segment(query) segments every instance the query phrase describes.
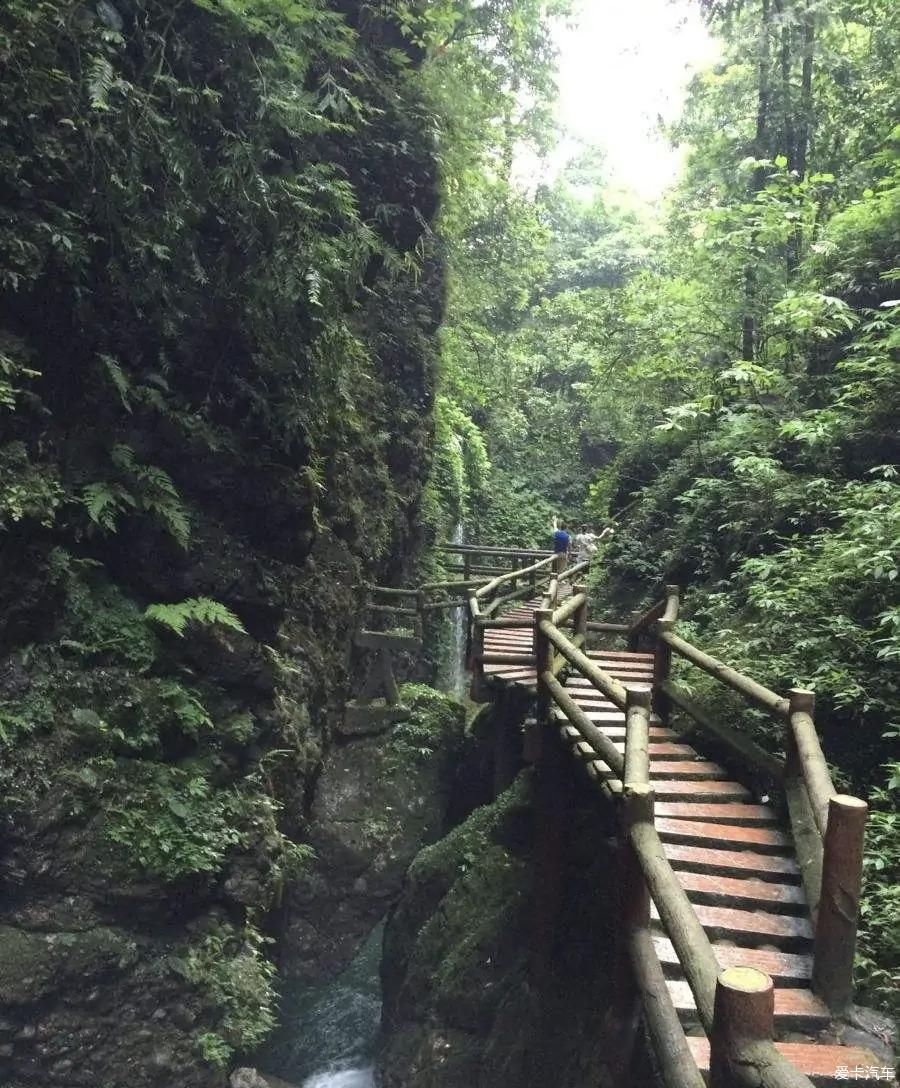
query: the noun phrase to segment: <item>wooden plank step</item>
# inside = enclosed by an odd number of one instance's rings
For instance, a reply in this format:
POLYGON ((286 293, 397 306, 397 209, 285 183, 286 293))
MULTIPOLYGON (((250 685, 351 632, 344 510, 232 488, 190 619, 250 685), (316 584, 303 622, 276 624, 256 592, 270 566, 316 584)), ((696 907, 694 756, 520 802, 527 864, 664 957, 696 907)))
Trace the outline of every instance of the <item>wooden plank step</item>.
POLYGON ((770 828, 723 824, 701 821, 661 817, 657 806, 656 828, 663 840, 676 842, 728 844, 733 847, 746 847, 768 853, 786 853, 791 847, 790 839, 780 831, 770 828))
POLYGON ((651 762, 650 771, 651 778, 663 778, 667 777, 701 779, 717 779, 727 777, 727 772, 717 764, 700 759, 690 761, 671 761, 659 760, 651 762))
MULTIPOLYGON (((695 904, 694 910, 700 922, 713 938, 765 943, 794 945, 798 942, 804 943, 812 940, 813 932, 812 925, 808 917, 799 917, 760 911, 743 910, 734 908, 695 904)), ((651 919, 660 921, 656 906, 651 904, 651 919)))
POLYGON ((719 850, 704 846, 694 846, 673 842, 664 842, 664 852, 678 872, 689 870, 705 873, 729 875, 736 870, 750 874, 755 878, 765 880, 800 882, 799 867, 793 858, 752 852, 747 850, 719 850))
MULTIPOLYGON (((812 955, 756 948, 750 948, 714 942, 713 949, 720 967, 743 966, 753 967, 771 976, 777 985, 796 987, 809 985, 812 971, 812 955)), ((681 966, 671 941, 662 935, 653 935, 653 941, 657 955, 667 973, 680 972, 681 966)))
MULTIPOLYGON (((565 686, 570 689, 577 692, 596 692, 599 696, 604 694, 590 682, 590 680, 585 677, 570 674, 565 686)), ((646 676, 633 676, 626 674, 617 674, 610 673, 611 678, 624 682, 632 682, 646 684, 650 684, 652 678, 649 674, 646 676)))
MULTIPOLYGON (((819 1031, 832 1020, 829 1011, 822 1001, 806 988, 788 988, 780 987, 775 989, 774 995, 776 1030, 796 1030, 819 1031)), ((693 994, 687 981, 672 979, 667 981, 667 986, 674 1005, 680 1016, 686 1019, 696 1019, 697 1009, 693 994)))
MULTIPOLYGON (((883 1078, 885 1064, 864 1048, 812 1043, 785 1043, 779 1042, 774 1045, 780 1053, 799 1070, 809 1077, 817 1088, 828 1088, 832 1085, 850 1082, 861 1085, 881 1085, 885 1088, 896 1083, 893 1079, 893 1070, 889 1070, 888 1079, 883 1078)), ((687 1042, 696 1063, 705 1080, 709 1079, 709 1044, 707 1038, 688 1036, 687 1042)))
POLYGON ((631 661, 639 661, 653 663, 654 659, 654 655, 650 653, 636 652, 624 650, 595 650, 586 652, 589 659, 601 661, 606 660, 623 659, 631 661))
POLYGON ((768 806, 736 803, 711 804, 688 802, 673 802, 655 806, 658 816, 701 820, 711 823, 740 824, 770 824, 778 822, 773 809, 768 806))
POLYGON ((749 875, 745 879, 684 871, 676 863, 673 867, 677 873, 680 884, 687 891, 692 902, 704 904, 739 906, 751 904, 791 913, 805 911, 807 906, 804 891, 796 885, 774 883, 749 875))
MULTIPOLYGON (((602 731, 611 739, 624 740, 626 733, 624 721, 618 723, 602 722, 598 723, 602 731)), ((651 725, 649 731, 650 740, 675 740, 679 734, 665 727, 651 725)), ((592 714, 587 713, 589 720, 597 721, 592 714)))
POLYGON ((750 792, 740 784, 727 780, 709 780, 693 782, 680 780, 672 781, 660 781, 655 785, 657 799, 662 799, 663 794, 675 796, 682 800, 686 797, 695 798, 699 801, 743 801, 750 798, 750 792))
MULTIPOLYGON (((690 746, 666 742, 655 743, 651 742, 648 747, 651 760, 655 757, 663 757, 671 760, 690 759, 696 758, 696 752, 690 746)), ((620 752, 624 753, 624 744, 614 740, 613 744, 620 752)))

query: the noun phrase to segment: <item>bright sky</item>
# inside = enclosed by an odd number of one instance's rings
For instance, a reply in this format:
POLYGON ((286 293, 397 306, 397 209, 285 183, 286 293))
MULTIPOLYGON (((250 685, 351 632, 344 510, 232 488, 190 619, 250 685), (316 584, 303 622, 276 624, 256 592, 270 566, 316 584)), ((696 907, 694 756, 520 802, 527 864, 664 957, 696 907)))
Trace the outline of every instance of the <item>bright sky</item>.
POLYGON ((670 122, 679 116, 690 75, 716 61, 719 47, 705 29, 695 0, 576 0, 576 15, 567 25, 558 27, 555 36, 559 52, 559 118, 568 134, 552 160, 557 168, 585 146, 598 145, 606 150, 612 183, 633 190, 646 199, 657 197, 676 175, 681 157, 658 132, 658 117, 670 122))

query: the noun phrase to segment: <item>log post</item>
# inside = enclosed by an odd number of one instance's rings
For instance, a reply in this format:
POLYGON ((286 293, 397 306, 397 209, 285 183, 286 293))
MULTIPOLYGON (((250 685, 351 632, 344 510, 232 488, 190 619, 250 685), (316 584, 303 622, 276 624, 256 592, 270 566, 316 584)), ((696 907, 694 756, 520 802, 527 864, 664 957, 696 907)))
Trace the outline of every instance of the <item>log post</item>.
MULTIPOLYGON (((658 636, 664 631, 672 631, 676 621, 665 616, 656 622, 655 631, 653 673, 654 699, 654 708, 661 721, 666 725, 669 721, 671 706, 669 698, 661 686, 670 679, 672 656, 671 647, 658 636)), ((665 612, 677 614, 679 594, 679 587, 675 585, 665 585, 667 606, 665 612)))
MULTIPOLYGON (((622 928, 615 942, 613 969, 613 992, 619 1020, 624 1025, 632 1022, 638 997, 632 972, 629 948, 631 933, 650 926, 650 894, 638 859, 630 840, 630 829, 637 823, 654 821, 654 792, 648 784, 626 784, 623 788, 619 836, 617 894, 618 917, 622 928)), ((628 1050, 633 1043, 626 1040, 624 1049, 628 1050)))
POLYGON ((651 701, 651 688, 644 685, 626 685, 626 720, 625 761, 623 781, 626 786, 648 785, 649 781, 649 720, 651 701))
POLYGON ((748 1044, 771 1042, 774 1034, 774 986, 769 976, 753 968, 735 966, 723 970, 717 978, 712 1029, 710 1033, 710 1088, 731 1088, 740 1081, 736 1075, 748 1044))
POLYGON ((480 702, 485 700, 484 686, 484 664, 482 659, 484 652, 485 630, 480 616, 474 616, 472 620, 472 638, 470 699, 475 702, 480 702))
POLYGON ((525 739, 525 760, 534 763, 540 762, 545 738, 549 730, 552 700, 543 676, 552 667, 552 645, 539 627, 544 620, 550 621, 552 617, 552 609, 536 609, 533 614, 533 650, 537 681, 537 689, 534 724, 528 727, 525 739))
POLYGON ((386 702, 390 705, 397 705, 400 700, 398 687, 393 672, 392 667, 391 654, 389 648, 382 648, 379 653, 382 677, 386 695, 386 702))
MULTIPOLYGON (((627 644, 628 650, 633 652, 638 649, 640 641, 640 636, 638 632, 629 633, 627 644)), ((641 618, 642 614, 641 610, 632 610, 629 614, 629 626, 630 628, 641 618)))
POLYGON ((821 894, 815 928, 812 984, 814 990, 835 1014, 844 1011, 852 999, 852 972, 856 941, 859 901, 861 892, 864 834, 868 808, 863 800, 847 795, 834 795, 830 800, 824 846, 821 894))
POLYGON ((581 635, 585 638, 581 648, 586 648, 588 613, 588 607, 587 596, 588 590, 586 585, 578 585, 573 588, 573 593, 577 595, 581 594, 585 595, 585 601, 576 611, 573 618, 574 632, 575 636, 581 635))

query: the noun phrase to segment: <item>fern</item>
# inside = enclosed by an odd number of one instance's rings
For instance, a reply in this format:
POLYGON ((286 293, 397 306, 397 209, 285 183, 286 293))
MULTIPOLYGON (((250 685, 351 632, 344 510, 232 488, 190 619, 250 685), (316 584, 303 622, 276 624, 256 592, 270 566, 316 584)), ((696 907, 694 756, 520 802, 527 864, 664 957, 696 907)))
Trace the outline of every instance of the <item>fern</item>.
POLYGON ((105 368, 109 378, 119 394, 123 406, 130 414, 132 410, 130 403, 130 398, 132 390, 130 381, 121 366, 115 358, 107 354, 100 354, 99 357, 105 368))
POLYGON ((108 98, 115 79, 115 74, 112 65, 106 57, 93 57, 89 66, 88 89, 92 109, 102 111, 109 110, 108 98))
POLYGON ((195 623, 208 626, 217 624, 245 634, 246 630, 237 616, 224 605, 210 598, 201 597, 188 599, 177 604, 157 604, 148 606, 144 613, 145 618, 169 629, 179 636, 183 637, 188 624, 195 623))
POLYGON ((113 448, 111 456, 114 464, 131 478, 136 494, 136 504, 142 511, 156 515, 163 523, 170 534, 183 549, 189 546, 191 527, 189 517, 176 487, 170 476, 162 469, 156 466, 142 464, 136 460, 134 452, 128 445, 120 444, 113 448))
POLYGON ((135 508, 137 504, 136 499, 122 486, 109 482, 96 482, 85 486, 82 493, 82 501, 91 520, 101 528, 109 532, 115 532, 117 527, 116 523, 118 515, 128 507, 135 508))

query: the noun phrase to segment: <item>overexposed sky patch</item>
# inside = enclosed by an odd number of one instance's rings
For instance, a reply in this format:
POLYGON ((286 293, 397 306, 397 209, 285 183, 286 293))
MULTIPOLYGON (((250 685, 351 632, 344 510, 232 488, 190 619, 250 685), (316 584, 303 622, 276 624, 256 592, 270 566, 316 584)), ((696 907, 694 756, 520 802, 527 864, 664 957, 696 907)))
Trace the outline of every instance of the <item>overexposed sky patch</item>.
POLYGON ((587 145, 605 149, 612 183, 633 191, 643 199, 654 200, 676 177, 681 157, 659 131, 660 118, 669 123, 680 115, 688 81, 694 73, 716 61, 720 48, 706 29, 695 0, 577 0, 574 17, 556 28, 554 35, 559 52, 559 118, 565 134, 549 165, 552 173, 587 145))

